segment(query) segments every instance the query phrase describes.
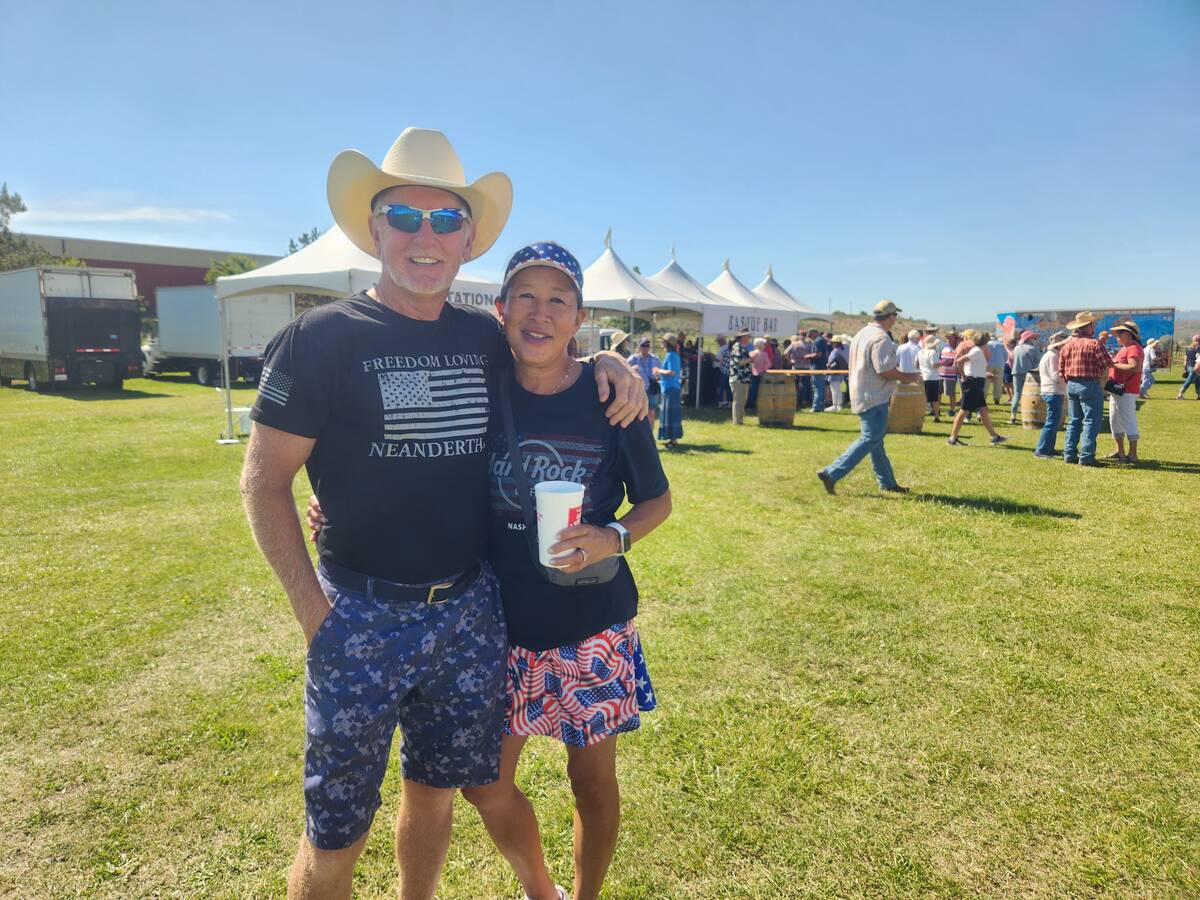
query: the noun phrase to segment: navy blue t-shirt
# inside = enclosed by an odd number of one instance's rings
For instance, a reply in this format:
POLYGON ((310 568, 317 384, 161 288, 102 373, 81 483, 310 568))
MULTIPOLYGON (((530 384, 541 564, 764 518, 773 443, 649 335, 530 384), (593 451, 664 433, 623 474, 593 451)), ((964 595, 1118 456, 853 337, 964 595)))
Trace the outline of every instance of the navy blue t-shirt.
POLYGON ((823 369, 827 368, 828 356, 830 349, 830 343, 822 336, 818 336, 813 343, 813 351, 816 355, 812 358, 812 368, 817 369, 823 369))
MULTIPOLYGON (((626 494, 632 504, 653 499, 667 491, 668 485, 648 421, 639 421, 625 429, 609 424, 596 394, 593 366, 586 364, 575 384, 555 395, 536 395, 521 388, 513 378, 511 392, 514 420, 529 486, 548 480, 567 480, 585 485, 582 522, 602 526, 612 522, 626 494)), ((491 425, 488 463, 492 524, 489 558, 499 577, 510 643, 537 652, 585 639, 616 623, 632 619, 637 613, 638 592, 627 562, 622 558, 618 574, 610 582, 582 587, 565 587, 552 584, 543 577, 527 541, 501 417, 497 410, 491 425)))
POLYGON ((482 310, 446 304, 435 322, 406 317, 361 293, 308 311, 283 328, 268 346, 257 399, 250 415, 257 423, 317 440, 306 465, 310 482, 330 523, 319 532, 319 557, 369 576, 411 584, 426 583, 463 572, 486 554, 488 527, 486 460, 489 394, 494 372, 511 368, 511 356, 494 317, 482 310))

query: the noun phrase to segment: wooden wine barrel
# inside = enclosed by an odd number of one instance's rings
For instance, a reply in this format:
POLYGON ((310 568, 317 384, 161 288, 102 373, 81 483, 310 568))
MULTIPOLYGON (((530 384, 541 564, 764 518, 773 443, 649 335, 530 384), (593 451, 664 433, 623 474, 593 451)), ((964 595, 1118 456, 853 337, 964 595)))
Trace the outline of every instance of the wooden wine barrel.
POLYGON ((761 378, 756 403, 759 426, 793 427, 796 410, 796 396, 795 379, 791 376, 766 373, 761 378))
POLYGON ((923 384, 900 384, 892 397, 890 404, 887 431, 891 433, 921 433, 925 411, 925 400, 923 384))
POLYGON ((1021 415, 1023 428, 1027 430, 1040 429, 1046 421, 1046 405, 1040 393, 1040 384, 1030 375, 1026 375, 1021 400, 1021 415))

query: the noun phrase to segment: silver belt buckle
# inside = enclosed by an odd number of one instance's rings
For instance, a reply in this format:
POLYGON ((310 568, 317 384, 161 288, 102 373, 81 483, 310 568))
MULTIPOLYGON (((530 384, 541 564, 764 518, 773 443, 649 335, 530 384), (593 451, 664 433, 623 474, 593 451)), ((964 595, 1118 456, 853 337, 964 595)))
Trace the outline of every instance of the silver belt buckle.
POLYGON ((439 605, 446 602, 451 598, 447 597, 440 599, 435 599, 434 595, 436 591, 453 587, 456 581, 450 581, 431 585, 429 588, 426 601, 426 605, 439 605))

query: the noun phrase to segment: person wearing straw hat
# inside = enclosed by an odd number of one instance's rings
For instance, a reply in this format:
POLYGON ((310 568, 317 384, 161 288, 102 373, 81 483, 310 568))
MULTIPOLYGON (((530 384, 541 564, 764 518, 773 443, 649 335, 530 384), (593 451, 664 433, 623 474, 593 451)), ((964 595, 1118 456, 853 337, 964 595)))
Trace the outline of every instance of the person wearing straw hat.
POLYGON ((1095 323, 1101 318, 1088 311, 1081 311, 1066 326, 1073 333, 1059 352, 1059 372, 1067 382, 1067 398, 1068 416, 1063 453, 1063 462, 1085 466, 1097 466, 1096 447, 1104 400, 1103 383, 1112 364, 1112 359, 1106 348, 1095 337, 1095 323))
POLYGON ((629 339, 630 335, 621 329, 617 329, 610 337, 610 344, 609 349, 613 352, 623 356, 629 356, 629 349, 626 343, 629 339))
MULTIPOLYGON (((328 171, 327 194, 334 221, 356 247, 380 261, 380 277, 374 288, 303 313, 273 338, 267 348, 240 485, 254 538, 285 589, 308 645, 305 696, 305 830, 289 876, 289 897, 349 896, 356 863, 378 807, 394 729, 401 727, 402 797, 395 832, 402 897, 433 897, 447 851, 455 790, 496 780, 499 769, 499 733, 507 642, 496 577, 487 563, 487 431, 492 383, 512 359, 494 316, 481 310, 451 305, 446 299, 461 264, 482 255, 497 240, 509 216, 513 192, 507 175, 496 171, 469 182, 449 140, 440 132, 410 127, 396 139, 380 167, 356 150, 339 153, 328 171), (318 540, 319 567, 314 571, 297 518, 291 486, 302 465, 335 525, 322 530, 318 540)), ((643 414, 646 400, 639 380, 620 357, 606 353, 595 369, 600 400, 615 396, 608 417, 624 425, 643 414)))
POLYGON ((1108 379, 1121 385, 1123 392, 1109 392, 1109 408, 1110 430, 1116 446, 1115 451, 1108 455, 1107 459, 1136 463, 1138 459, 1138 442, 1140 436, 1137 417, 1138 388, 1143 368, 1144 353, 1140 341, 1140 328, 1132 320, 1127 320, 1116 323, 1109 329, 1120 345, 1108 374, 1108 379), (1128 453, 1124 444, 1128 439, 1128 453))
POLYGON ((1067 395, 1067 386, 1059 371, 1059 351, 1069 337, 1069 332, 1060 329, 1049 337, 1046 351, 1039 362, 1040 389, 1042 398, 1046 405, 1045 420, 1034 453, 1035 458, 1052 459, 1056 456, 1055 446, 1058 432, 1061 427, 1064 415, 1067 395))
POLYGON ((849 379, 852 410, 860 417, 860 435, 839 458, 816 474, 827 492, 834 495, 836 483, 850 473, 865 456, 870 455, 875 475, 881 491, 905 494, 909 490, 897 483, 884 447, 890 400, 897 382, 919 383, 920 374, 900 372, 896 364, 896 345, 888 333, 901 310, 891 300, 883 300, 873 308, 874 320, 858 332, 851 342, 849 353, 849 379))

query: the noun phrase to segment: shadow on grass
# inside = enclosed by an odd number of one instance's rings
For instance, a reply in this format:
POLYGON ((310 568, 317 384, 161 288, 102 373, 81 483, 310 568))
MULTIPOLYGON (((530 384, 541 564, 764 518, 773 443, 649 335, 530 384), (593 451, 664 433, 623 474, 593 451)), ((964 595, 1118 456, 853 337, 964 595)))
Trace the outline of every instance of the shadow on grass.
POLYGON ((1173 472, 1189 474, 1200 474, 1200 464, 1194 463, 1169 461, 1149 460, 1143 459, 1133 465, 1122 466, 1131 469, 1142 469, 1167 472, 1173 472))
POLYGON ((79 388, 77 389, 53 391, 52 395, 69 400, 85 402, 103 400, 130 400, 168 397, 173 395, 161 393, 127 389, 115 390, 108 388, 79 388))
POLYGON ((1035 515, 1063 519, 1081 519, 1082 515, 1075 512, 1047 507, 1036 504, 1012 501, 1002 498, 962 495, 954 496, 919 492, 915 492, 910 496, 919 501, 936 503, 962 509, 973 509, 1010 515, 1035 515))
POLYGON ((662 453, 669 453, 673 455, 685 455, 691 453, 717 453, 741 455, 751 455, 754 451, 747 449, 734 449, 718 444, 692 444, 684 443, 674 449, 664 449, 662 453))

